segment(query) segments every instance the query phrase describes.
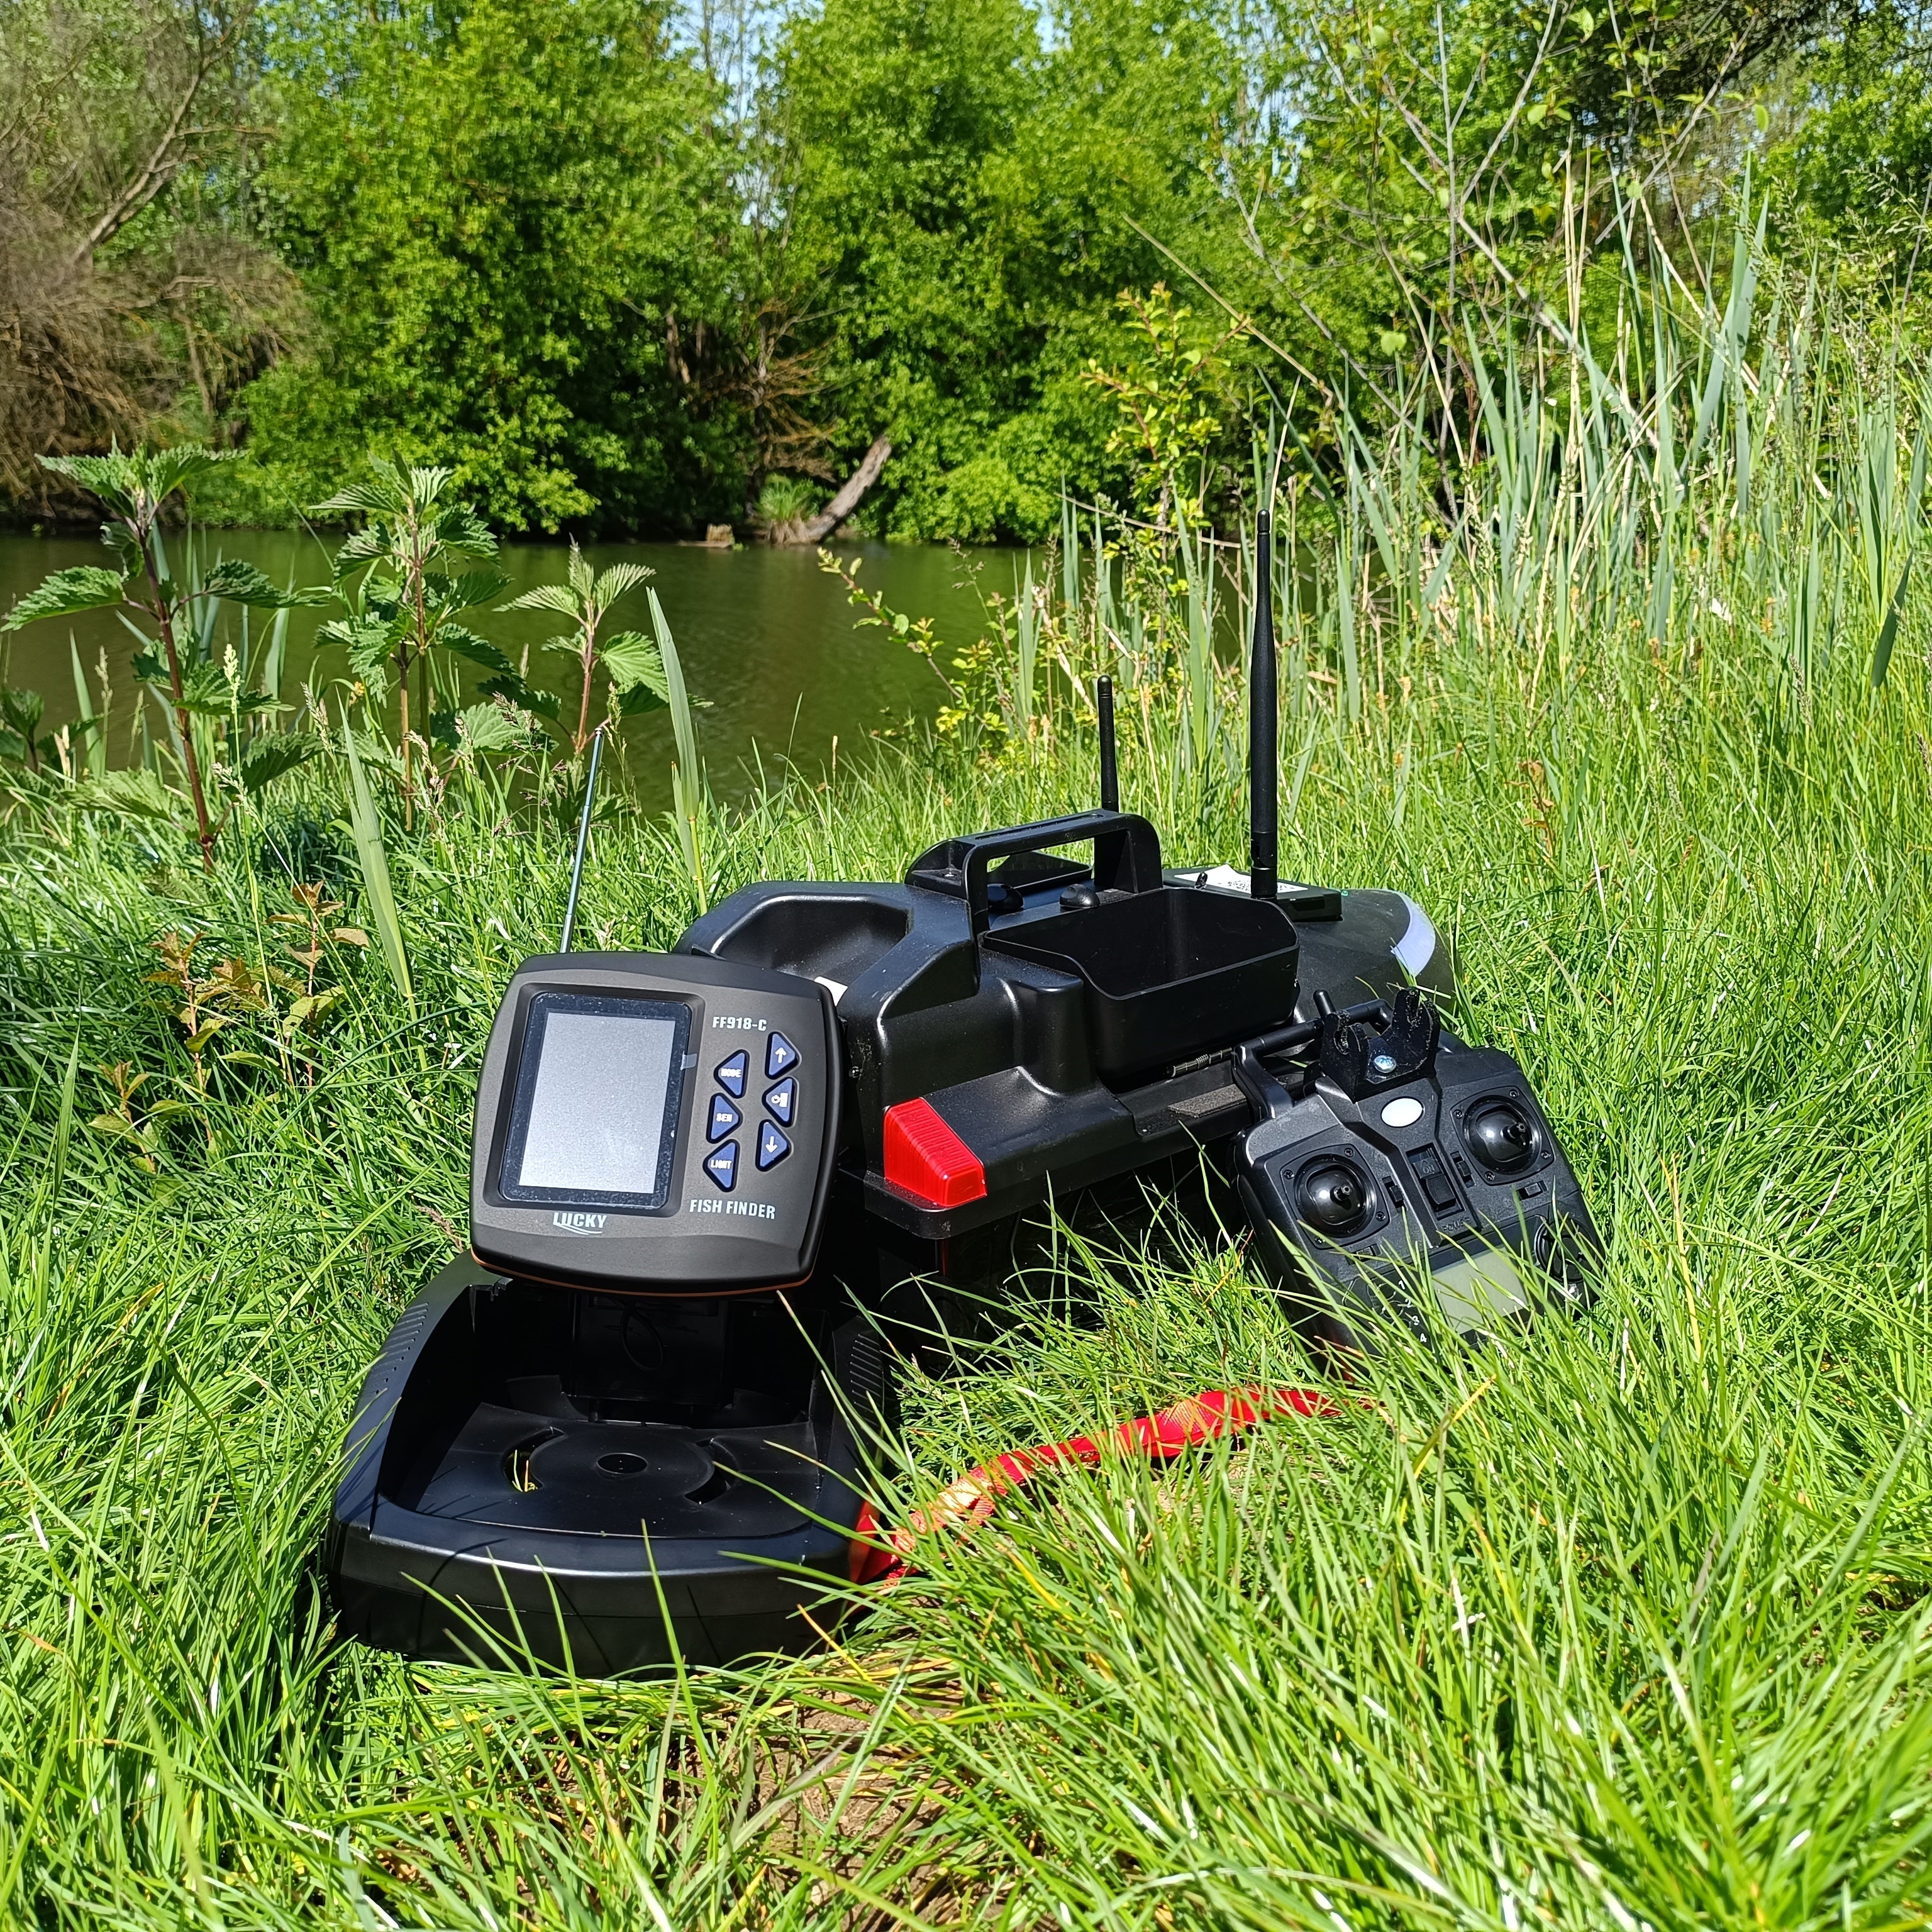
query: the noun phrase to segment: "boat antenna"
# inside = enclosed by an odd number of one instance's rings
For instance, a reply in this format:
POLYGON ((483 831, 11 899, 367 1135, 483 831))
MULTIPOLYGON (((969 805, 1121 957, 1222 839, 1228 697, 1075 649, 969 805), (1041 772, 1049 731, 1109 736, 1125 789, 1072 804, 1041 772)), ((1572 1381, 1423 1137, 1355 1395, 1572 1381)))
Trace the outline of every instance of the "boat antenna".
POLYGON ((578 832, 567 902, 558 949, 560 955, 569 952, 578 907, 602 749, 607 726, 601 723, 592 734, 590 758, 578 832))
POLYGON ((1256 602, 1250 682, 1250 888, 1251 897, 1273 902, 1278 897, 1276 650, 1271 610, 1272 580, 1270 496, 1260 508, 1256 526, 1256 602))
POLYGON ((1096 695, 1099 735, 1100 806, 1103 810, 1112 812, 1119 809, 1119 797, 1114 724, 1113 682, 1111 676, 1102 676, 1096 680, 1096 695))

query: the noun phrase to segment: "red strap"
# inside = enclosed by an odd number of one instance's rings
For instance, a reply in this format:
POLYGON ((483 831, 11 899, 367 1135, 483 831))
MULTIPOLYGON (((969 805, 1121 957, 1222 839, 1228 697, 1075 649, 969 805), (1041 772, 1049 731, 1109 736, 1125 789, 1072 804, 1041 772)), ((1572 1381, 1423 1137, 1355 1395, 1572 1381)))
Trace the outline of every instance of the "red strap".
POLYGON ((1040 1470, 1066 1462, 1096 1465, 1110 1450, 1153 1460, 1166 1460, 1223 1435, 1243 1432, 1262 1420, 1291 1414, 1312 1418, 1332 1417, 1337 1410, 1328 1397, 1303 1388, 1208 1390, 1155 1413, 1119 1424, 1100 1440, 1084 1436, 1025 1450, 1005 1453, 952 1483, 923 1508, 913 1510, 906 1525, 885 1528, 869 1501, 862 1503, 848 1556, 851 1581, 892 1585, 910 1573, 918 1537, 950 1527, 969 1530, 992 1516, 998 1497, 1040 1470))

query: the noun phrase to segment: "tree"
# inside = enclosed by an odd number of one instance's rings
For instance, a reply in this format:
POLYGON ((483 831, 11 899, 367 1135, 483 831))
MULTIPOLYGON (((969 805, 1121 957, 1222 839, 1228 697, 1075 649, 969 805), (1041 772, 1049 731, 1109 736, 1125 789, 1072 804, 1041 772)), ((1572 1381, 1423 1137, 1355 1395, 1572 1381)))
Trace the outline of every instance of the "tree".
POLYGON ((1882 0, 1861 10, 1821 47, 1803 78, 1808 108, 1774 151, 1773 162, 1808 224, 1842 245, 1880 241, 1902 278, 1924 266, 1923 244, 1928 208, 1932 208, 1932 98, 1927 86, 1932 65, 1932 15, 1913 0, 1882 0))
POLYGON ((1083 380, 1089 361, 1125 350, 1116 298, 1158 280, 1166 266, 1147 232, 1187 242, 1197 221, 1232 220, 1210 174, 1238 88, 1232 47, 1209 10, 1182 0, 1084 0, 1054 14, 1055 44, 1043 46, 1035 11, 1018 0, 829 0, 821 12, 794 20, 778 54, 765 112, 778 157, 771 169, 785 220, 785 265, 817 326, 803 331, 818 357, 820 382, 810 406, 838 475, 882 434, 895 449, 884 479, 884 519, 896 534, 1037 539, 1055 524, 1059 488, 1125 489, 1126 468, 1107 448, 1113 412, 1083 380))
POLYGON ((0 10, 0 496, 37 508, 76 504, 36 460, 40 453, 98 451, 115 437, 138 442, 162 418, 200 415, 216 440, 232 394, 271 360, 292 323, 294 280, 253 234, 246 188, 253 154, 265 131, 251 123, 250 96, 257 43, 252 0, 20 1, 0 10))
POLYGON ((321 326, 314 354, 278 369, 249 396, 258 463, 307 501, 321 494, 319 478, 352 472, 370 446, 402 464, 444 464, 499 528, 550 528, 583 519, 616 527, 687 528, 735 496, 730 425, 706 420, 695 368, 715 351, 737 208, 712 89, 692 60, 671 47, 663 0, 480 0, 452 9, 412 0, 375 10, 285 0, 274 16, 287 52, 274 88, 284 133, 268 172, 283 250, 305 278, 321 326))

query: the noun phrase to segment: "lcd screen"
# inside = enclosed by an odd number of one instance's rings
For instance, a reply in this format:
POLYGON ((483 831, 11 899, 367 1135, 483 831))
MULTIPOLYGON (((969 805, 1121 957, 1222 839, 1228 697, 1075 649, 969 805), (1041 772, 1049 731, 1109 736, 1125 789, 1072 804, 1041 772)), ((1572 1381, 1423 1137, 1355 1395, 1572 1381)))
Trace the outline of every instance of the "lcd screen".
POLYGON ((531 1000, 508 1140, 501 1171, 502 1192, 508 1198, 650 1208, 661 1205, 668 1190, 682 1080, 682 1061, 690 1012, 682 1004, 548 992, 531 1000))

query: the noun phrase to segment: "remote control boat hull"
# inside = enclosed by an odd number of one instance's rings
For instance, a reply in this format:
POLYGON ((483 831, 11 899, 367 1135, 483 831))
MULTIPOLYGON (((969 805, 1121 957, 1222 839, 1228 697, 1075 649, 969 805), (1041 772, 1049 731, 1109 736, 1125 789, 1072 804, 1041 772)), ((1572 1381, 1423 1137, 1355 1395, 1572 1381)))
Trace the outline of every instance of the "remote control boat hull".
MULTIPOLYGON (((418 1657, 505 1662, 527 1656, 592 1676, 812 1645, 824 1624, 802 1613, 846 1575, 866 1474, 849 1417, 890 1418, 888 1368, 869 1321, 910 1280, 982 1295, 1010 1275, 1024 1230, 1046 1210, 1077 1215, 1083 1196, 1115 1214, 1132 1212, 1144 1183, 1236 1174, 1254 1113, 1228 1050, 1114 1088, 1068 1063, 1063 1037, 1057 1088, 1023 1061, 1018 1108, 1002 1109, 1016 1083, 994 1069, 918 1094, 980 1163, 986 1190, 956 1207, 926 1204, 886 1174, 886 1148, 849 1123, 830 1192, 827 1242, 808 1281, 790 1290, 694 1297, 621 1293, 537 1281, 468 1258, 446 1268, 405 1312, 366 1381, 333 1514, 328 1560, 344 1633, 418 1657)), ((682 943, 734 964, 833 982, 849 1058, 864 1052, 862 1028, 868 976, 916 930, 911 957, 884 978, 916 977, 950 943, 927 924, 964 928, 964 907, 905 886, 754 886, 720 904, 682 943)), ((1448 991, 1448 958, 1419 909, 1396 892, 1305 895, 1306 916, 1292 919, 1302 977, 1282 1017, 1313 1021, 1317 992, 1337 1006, 1393 999, 1412 979, 1448 991)), ((1295 1258, 1274 1237, 1256 1251, 1322 1335, 1350 1341, 1350 1319, 1399 1307, 1385 1282, 1361 1291, 1325 1252, 1295 1258)), ((1019 950, 983 949, 982 998, 1010 1016, 1024 998, 1052 998, 1059 972, 1019 950)), ((1452 1321, 1480 1305, 1466 1289, 1443 1303, 1452 1321)), ((1178 874, 1168 890, 1222 893, 1178 874)), ((877 1118, 902 1096, 881 1082, 877 1118)), ((1029 890, 1058 910, 1058 885, 1029 890)))

